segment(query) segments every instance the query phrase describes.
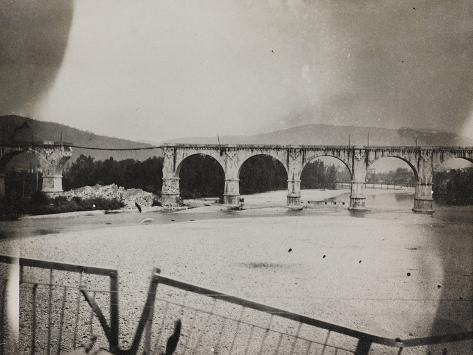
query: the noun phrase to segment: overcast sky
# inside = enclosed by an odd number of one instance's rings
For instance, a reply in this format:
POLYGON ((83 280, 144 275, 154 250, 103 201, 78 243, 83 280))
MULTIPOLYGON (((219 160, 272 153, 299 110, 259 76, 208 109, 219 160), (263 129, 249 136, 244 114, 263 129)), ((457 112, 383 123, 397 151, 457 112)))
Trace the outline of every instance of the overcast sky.
POLYGON ((0 56, 0 114, 15 113, 62 123, 101 134, 156 142, 183 136, 204 136, 257 133, 310 123, 388 127, 419 127, 445 129, 473 137, 473 1, 345 0, 293 1, 271 0, 208 1, 150 0, 81 0, 73 3, 61 0, 21 1, 2 0, 5 4, 0 11, 3 28, 0 41, 3 50, 0 56))

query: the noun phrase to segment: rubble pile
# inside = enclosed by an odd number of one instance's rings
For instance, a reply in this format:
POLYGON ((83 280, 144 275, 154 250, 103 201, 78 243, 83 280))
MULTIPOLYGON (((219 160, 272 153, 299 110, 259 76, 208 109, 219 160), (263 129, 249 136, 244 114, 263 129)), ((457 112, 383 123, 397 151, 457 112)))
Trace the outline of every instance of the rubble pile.
POLYGON ((82 199, 88 199, 101 198, 111 200, 115 199, 124 203, 126 208, 136 208, 134 203, 138 203, 141 206, 145 207, 148 206, 152 206, 154 198, 154 194, 137 188, 127 189, 118 186, 114 184, 102 186, 98 184, 94 186, 85 186, 60 193, 59 196, 64 196, 67 200, 71 200, 75 197, 82 199))

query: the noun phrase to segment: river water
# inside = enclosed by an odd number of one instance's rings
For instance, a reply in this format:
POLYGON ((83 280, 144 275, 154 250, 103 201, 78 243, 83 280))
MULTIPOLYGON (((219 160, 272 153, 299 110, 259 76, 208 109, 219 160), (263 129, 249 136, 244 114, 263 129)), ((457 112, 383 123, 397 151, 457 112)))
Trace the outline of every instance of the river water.
MULTIPOLYGON (((349 192, 344 192, 337 196, 325 199, 329 205, 315 208, 308 208, 301 211, 289 211, 285 208, 283 196, 285 192, 277 191, 277 199, 273 198, 265 203, 259 203, 252 200, 246 204, 246 211, 227 211, 216 206, 209 208, 198 208, 194 210, 186 210, 175 213, 161 211, 153 211, 141 213, 136 212, 99 214, 92 213, 66 217, 51 215, 40 218, 26 218, 16 221, 0 221, 0 239, 7 239, 27 237, 104 228, 137 225, 145 219, 147 224, 164 224, 213 219, 244 218, 249 216, 262 217, 299 215, 340 214, 350 214, 346 207, 349 203, 349 192), (338 202, 344 202, 344 206, 330 207, 331 201, 338 202)), ((380 214, 401 214, 410 213, 413 206, 413 191, 368 190, 366 204, 369 209, 368 213, 350 213, 356 217, 364 218, 380 214)), ((435 213, 432 218, 451 223, 467 223, 473 221, 473 206, 448 206, 440 204, 435 204, 435 213)))

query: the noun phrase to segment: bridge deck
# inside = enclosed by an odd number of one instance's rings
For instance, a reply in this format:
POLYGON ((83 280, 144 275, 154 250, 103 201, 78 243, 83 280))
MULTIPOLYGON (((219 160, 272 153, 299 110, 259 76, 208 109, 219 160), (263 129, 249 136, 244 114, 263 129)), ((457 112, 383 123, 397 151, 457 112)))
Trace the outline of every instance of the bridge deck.
POLYGON ((238 149, 312 149, 316 150, 345 149, 385 150, 410 150, 414 151, 418 150, 422 150, 459 151, 457 150, 466 151, 473 151, 473 146, 469 147, 461 146, 383 146, 375 145, 377 146, 355 145, 291 145, 269 144, 206 144, 198 143, 194 144, 190 143, 163 143, 159 148, 196 148, 219 149, 227 148, 238 149))

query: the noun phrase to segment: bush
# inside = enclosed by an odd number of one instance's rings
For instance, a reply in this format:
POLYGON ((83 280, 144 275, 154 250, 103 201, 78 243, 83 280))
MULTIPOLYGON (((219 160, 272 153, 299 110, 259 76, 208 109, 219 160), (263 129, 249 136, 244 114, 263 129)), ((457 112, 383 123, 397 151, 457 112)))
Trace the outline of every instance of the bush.
POLYGON ((62 196, 51 199, 47 197, 44 193, 39 193, 29 199, 13 198, 8 198, 0 202, 0 220, 13 220, 24 214, 38 215, 43 214, 50 214, 70 212, 94 210, 115 210, 124 207, 124 203, 119 200, 115 199, 93 198, 95 199, 81 199, 75 196, 73 199, 69 200, 62 196))
POLYGON ((41 191, 35 191, 31 196, 31 200, 32 204, 40 206, 42 205, 46 205, 47 204, 49 199, 45 193, 41 191))
POLYGON ((434 199, 445 203, 448 205, 473 205, 473 168, 466 168, 464 169, 454 169, 447 171, 438 172, 434 174, 433 181, 434 199))

